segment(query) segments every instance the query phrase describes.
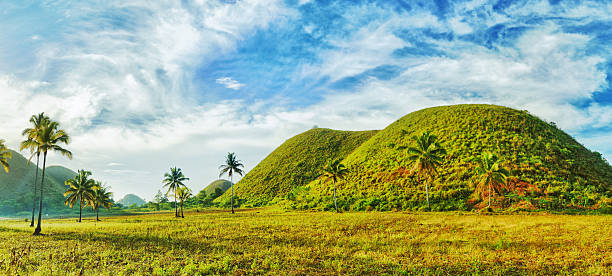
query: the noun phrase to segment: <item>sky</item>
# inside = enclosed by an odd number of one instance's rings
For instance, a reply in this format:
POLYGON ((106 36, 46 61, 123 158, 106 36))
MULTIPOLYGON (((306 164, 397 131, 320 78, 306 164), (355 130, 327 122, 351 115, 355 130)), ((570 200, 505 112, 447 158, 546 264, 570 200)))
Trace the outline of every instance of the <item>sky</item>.
POLYGON ((601 152, 606 159, 612 161, 612 1, 496 1, 402 0, 362 1, 300 0, 62 1, 0 1, 0 138, 15 150, 30 116, 44 111, 73 137, 68 147, 74 154, 72 161, 58 155, 49 155, 49 164, 91 170, 94 177, 112 187, 116 200, 131 192, 149 200, 162 188, 161 179, 171 166, 179 166, 190 179, 186 184, 196 192, 218 177, 218 168, 228 152, 235 152, 248 171, 284 141, 315 126, 346 130, 380 129, 412 111, 432 106, 467 103, 490 103, 526 110, 546 121, 553 122, 591 150, 601 152))

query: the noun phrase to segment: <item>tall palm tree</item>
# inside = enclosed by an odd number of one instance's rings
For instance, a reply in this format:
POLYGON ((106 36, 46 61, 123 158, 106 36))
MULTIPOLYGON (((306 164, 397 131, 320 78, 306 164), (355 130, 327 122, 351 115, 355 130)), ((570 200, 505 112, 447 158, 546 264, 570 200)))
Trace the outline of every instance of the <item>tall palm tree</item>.
POLYGON ((64 182, 69 188, 64 194, 66 197, 65 204, 70 206, 70 208, 73 208, 74 204, 78 202, 80 203, 79 222, 81 222, 82 214, 82 209, 85 204, 93 200, 94 200, 94 189, 96 189, 96 182, 92 179, 88 177, 92 175, 91 171, 79 170, 77 175, 74 179, 70 179, 64 182))
POLYGON ((71 159, 72 159, 72 153, 68 150, 61 147, 60 144, 67 144, 71 141, 69 135, 63 130, 59 128, 59 123, 51 120, 42 121, 41 127, 33 135, 31 140, 33 144, 35 142, 38 144, 39 150, 43 155, 43 166, 41 179, 39 209, 37 225, 33 235, 39 235, 41 231, 41 223, 42 213, 43 195, 46 165, 46 160, 48 152, 57 152, 71 159))
POLYGON ((95 181, 93 197, 93 200, 88 201, 89 206, 91 206, 96 212, 96 221, 100 221, 99 218, 99 208, 102 207, 106 208, 108 211, 112 207, 113 203, 112 198, 112 192, 108 191, 108 187, 103 187, 100 181, 95 181))
POLYGON ((481 199, 485 193, 488 197, 488 204, 487 208, 490 208, 491 204, 491 194, 496 192, 500 193, 505 186, 509 173, 502 165, 503 160, 499 159, 496 155, 488 152, 486 152, 481 155, 476 172, 478 176, 478 183, 477 190, 481 199))
POLYGON ((445 149, 437 142, 438 137, 432 134, 428 130, 420 136, 413 136, 412 139, 417 145, 407 148, 407 158, 412 166, 412 172, 416 172, 418 174, 419 178, 424 180, 426 185, 427 207, 431 211, 429 199, 429 183, 437 173, 437 169, 443 162, 443 157, 446 153, 445 149))
POLYGON ((178 217, 177 194, 177 189, 185 186, 183 182, 189 180, 189 178, 186 178, 182 172, 180 168, 173 167, 175 168, 170 168, 170 173, 165 173, 164 178, 162 182, 164 185, 162 186, 168 188, 167 194, 172 191, 174 193, 175 203, 175 217, 178 217))
POLYGON ((44 112, 37 115, 32 115, 29 121, 32 123, 33 127, 25 129, 21 134, 26 137, 26 140, 22 141, 20 148, 20 152, 26 149, 30 149, 31 155, 28 161, 28 165, 35 154, 36 156, 36 171, 35 178, 33 183, 32 210, 32 215, 30 224, 30 228, 34 226, 34 222, 36 202, 36 192, 37 180, 39 172, 40 147, 39 143, 35 140, 37 131, 40 130, 44 122, 49 120, 48 116, 44 115, 44 112))
POLYGON ((219 167, 220 171, 220 177, 227 173, 230 179, 231 185, 231 206, 232 214, 234 214, 234 202, 233 198, 234 194, 233 183, 233 177, 232 179, 234 173, 238 174, 242 176, 244 172, 241 168, 245 168, 241 160, 237 160, 235 153, 228 153, 226 157, 225 163, 219 167))
POLYGON ((181 187, 177 189, 177 195, 179 199, 180 203, 180 206, 181 218, 184 218, 183 209, 183 205, 184 201, 191 197, 193 195, 190 189, 186 187, 181 187))
POLYGON ((5 145, 5 141, 1 139, 0 140, 0 164, 4 169, 6 172, 7 173, 9 172, 10 168, 8 161, 8 160, 12 158, 12 154, 5 145))
POLYGON ((341 163, 339 159, 330 160, 330 161, 324 169, 323 167, 322 173, 320 177, 326 182, 331 180, 333 184, 334 198, 334 203, 336 212, 339 212, 337 205, 336 192, 336 184, 338 180, 344 179, 349 170, 341 163))

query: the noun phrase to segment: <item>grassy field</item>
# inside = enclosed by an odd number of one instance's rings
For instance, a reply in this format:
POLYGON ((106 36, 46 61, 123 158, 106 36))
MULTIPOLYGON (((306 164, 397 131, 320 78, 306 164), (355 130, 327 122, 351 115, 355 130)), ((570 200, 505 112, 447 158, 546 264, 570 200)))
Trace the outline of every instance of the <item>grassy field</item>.
POLYGON ((44 221, 43 236, 33 237, 31 229, 22 221, 0 221, 0 274, 60 275, 69 274, 100 275, 136 274, 151 275, 240 274, 407 274, 416 273, 439 274, 612 274, 612 216, 582 216, 535 214, 497 215, 480 215, 469 213, 373 213, 287 212, 271 209, 242 210, 234 215, 222 211, 188 212, 185 219, 174 219, 172 213, 165 213, 107 218, 97 223, 89 218, 80 224, 71 219, 44 221))

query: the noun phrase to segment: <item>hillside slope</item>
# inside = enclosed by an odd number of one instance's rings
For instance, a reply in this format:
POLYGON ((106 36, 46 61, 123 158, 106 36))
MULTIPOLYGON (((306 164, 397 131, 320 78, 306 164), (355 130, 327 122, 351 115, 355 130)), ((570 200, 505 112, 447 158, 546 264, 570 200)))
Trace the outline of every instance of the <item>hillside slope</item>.
MULTIPOLYGON (((0 195, 0 214, 14 215, 20 212, 24 212, 31 211, 32 205, 32 186, 36 172, 36 164, 34 159, 28 164, 28 160, 18 152, 12 151, 13 156, 9 163, 11 168, 8 174, 3 171, 0 174, 0 188, 3 192, 0 195)), ((63 194, 66 189, 64 184, 65 180, 72 178, 77 174, 66 168, 59 166, 49 166, 46 171, 43 207, 44 211, 55 213, 67 209, 64 205, 64 198, 63 194)), ((43 170, 39 170, 39 181, 43 170)))
POLYGON ((207 195, 209 195, 214 194, 216 189, 219 188, 223 192, 227 191, 231 186, 232 183, 230 181, 222 179, 219 179, 212 182, 206 186, 203 190, 207 195))
MULTIPOLYGON (((378 131, 341 131, 322 128, 314 128, 289 139, 270 154, 233 187, 236 196, 253 204, 264 204, 277 197, 284 196, 293 189, 307 184, 318 176, 321 169, 329 159, 344 158, 362 143, 374 135, 378 131)), ((227 200, 230 191, 219 197, 217 201, 227 200)))
MULTIPOLYGON (((495 105, 456 105, 430 108, 410 113, 395 122, 364 143, 342 162, 350 169, 347 179, 339 184, 339 203, 343 209, 363 210, 423 209, 425 205, 425 189, 408 170, 405 148, 413 144, 411 137, 429 131, 436 135, 448 153, 430 192, 433 210, 469 209, 480 202, 473 197, 476 178, 474 171, 476 160, 482 153, 487 151, 495 153, 505 160, 505 165, 511 172, 511 187, 495 203, 505 208, 520 203, 543 208, 559 208, 566 206, 596 207, 597 203, 611 197, 612 168, 599 154, 590 151, 552 124, 547 123, 525 112, 495 105)), ((300 208, 332 208, 331 187, 314 182, 307 187, 311 190, 295 198, 294 206, 300 208)))

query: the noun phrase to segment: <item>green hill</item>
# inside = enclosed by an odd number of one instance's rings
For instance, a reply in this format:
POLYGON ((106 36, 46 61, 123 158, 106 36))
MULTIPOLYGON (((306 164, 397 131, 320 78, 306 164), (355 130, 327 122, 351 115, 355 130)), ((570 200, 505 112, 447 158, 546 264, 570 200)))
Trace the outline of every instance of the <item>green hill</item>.
MULTIPOLYGON (((4 192, 0 194, 0 214, 15 215, 20 212, 31 212, 32 204, 32 186, 36 172, 35 158, 28 166, 28 160, 18 152, 12 151, 13 156, 9 163, 11 168, 8 174, 3 171, 0 174, 0 188, 4 192)), ((67 211, 67 207, 64 206, 64 198, 63 194, 66 189, 64 184, 65 180, 72 178, 77 175, 75 172, 60 166, 49 166, 46 170, 43 207, 43 212, 57 213, 67 211)), ((42 170, 39 170, 39 182, 41 176, 42 170)))
MULTIPOLYGON (((362 143, 374 135, 377 131, 341 131, 322 128, 314 128, 289 139, 276 149, 254 168, 241 180, 234 186, 235 194, 238 198, 257 205, 267 203, 276 197, 284 196, 293 189, 307 184, 318 176, 320 170, 330 158, 344 158, 362 143)), ((229 199, 229 191, 222 196, 218 198, 217 202, 229 199)))
MULTIPOLYGON (((520 111, 505 107, 490 105, 455 105, 430 108, 411 113, 398 120, 365 142, 342 162, 351 170, 345 181, 339 182, 339 205, 346 210, 364 210, 423 209, 426 205, 424 185, 418 182, 408 169, 405 148, 413 143, 410 137, 429 131, 438 136, 441 143, 447 150, 445 162, 430 190, 433 210, 466 210, 478 205, 479 201, 473 197, 476 179, 474 171, 476 159, 482 152, 489 151, 495 153, 505 160, 505 166, 511 171, 510 186, 504 194, 496 200, 497 207, 562 208, 596 208, 611 204, 612 167, 598 153, 590 151, 554 125, 543 121, 525 111, 520 111)), ((333 203, 331 187, 314 181, 308 185, 306 191, 289 196, 295 208, 331 208, 333 203)))
POLYGON ((116 202, 126 207, 129 207, 135 204, 138 206, 142 206, 142 205, 146 204, 145 200, 144 200, 136 195, 132 194, 127 194, 120 200, 116 202))
POLYGON ((222 179, 219 179, 212 182, 203 189, 204 192, 208 195, 214 194, 216 189, 219 188, 223 192, 227 191, 231 186, 232 183, 230 181, 222 179))

